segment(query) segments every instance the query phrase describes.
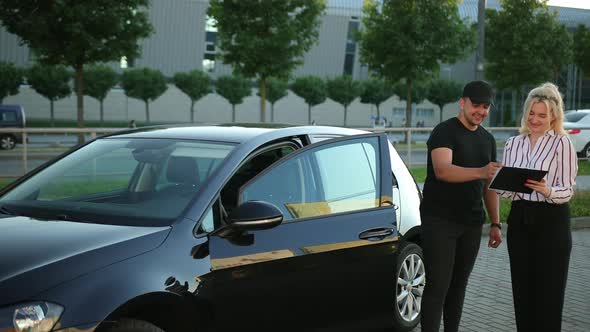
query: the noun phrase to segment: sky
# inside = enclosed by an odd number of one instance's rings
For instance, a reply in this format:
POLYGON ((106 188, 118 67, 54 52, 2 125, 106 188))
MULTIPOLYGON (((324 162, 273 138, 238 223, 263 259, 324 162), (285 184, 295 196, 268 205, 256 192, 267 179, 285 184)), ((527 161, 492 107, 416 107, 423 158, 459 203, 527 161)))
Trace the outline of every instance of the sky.
POLYGON ((554 6, 566 7, 579 8, 590 9, 590 0, 549 0, 548 3, 549 5, 554 6))

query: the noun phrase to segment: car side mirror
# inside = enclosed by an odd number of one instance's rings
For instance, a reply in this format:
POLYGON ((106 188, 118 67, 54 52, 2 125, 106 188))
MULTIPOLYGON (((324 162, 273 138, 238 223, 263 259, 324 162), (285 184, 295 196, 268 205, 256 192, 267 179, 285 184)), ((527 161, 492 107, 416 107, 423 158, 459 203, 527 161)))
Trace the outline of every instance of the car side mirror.
POLYGON ((270 203, 262 201, 247 201, 232 211, 227 218, 228 224, 231 229, 238 230, 259 230, 272 228, 280 224, 283 220, 283 216, 280 210, 274 205, 270 203))

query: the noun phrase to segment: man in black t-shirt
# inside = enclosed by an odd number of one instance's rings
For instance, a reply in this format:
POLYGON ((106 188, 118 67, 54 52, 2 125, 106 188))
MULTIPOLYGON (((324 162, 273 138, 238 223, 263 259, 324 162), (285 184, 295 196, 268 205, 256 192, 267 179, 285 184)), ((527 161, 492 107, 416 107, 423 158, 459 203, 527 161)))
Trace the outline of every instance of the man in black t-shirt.
POLYGON ((480 126, 488 114, 493 101, 493 92, 490 85, 483 81, 473 81, 464 86, 462 97, 459 101, 460 111, 458 116, 441 123, 434 128, 427 143, 428 149, 427 172, 420 209, 422 223, 421 232, 427 280, 422 300, 422 310, 421 327, 422 332, 438 331, 442 315, 444 311, 444 332, 458 331, 467 282, 477 256, 485 214, 482 205, 483 198, 493 226, 490 230, 489 247, 496 248, 501 242, 498 206, 498 197, 494 190, 487 190, 488 182, 501 166, 496 160, 496 145, 494 137, 480 126))

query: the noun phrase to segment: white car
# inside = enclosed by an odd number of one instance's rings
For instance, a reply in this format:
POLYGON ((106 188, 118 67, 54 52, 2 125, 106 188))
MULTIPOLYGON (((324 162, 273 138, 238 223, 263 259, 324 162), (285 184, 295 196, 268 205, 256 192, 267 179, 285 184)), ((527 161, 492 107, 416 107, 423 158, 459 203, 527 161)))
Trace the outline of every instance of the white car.
POLYGON ((585 109, 587 110, 567 111, 565 114, 564 128, 567 130, 577 152, 579 157, 588 159, 590 156, 590 109, 585 109))

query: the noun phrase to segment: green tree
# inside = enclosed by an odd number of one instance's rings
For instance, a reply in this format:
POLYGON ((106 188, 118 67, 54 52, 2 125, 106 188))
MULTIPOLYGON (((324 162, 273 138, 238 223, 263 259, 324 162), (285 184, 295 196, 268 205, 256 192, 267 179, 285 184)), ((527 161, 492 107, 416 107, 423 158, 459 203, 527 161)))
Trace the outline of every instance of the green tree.
POLYGON ((161 96, 167 89, 166 79, 161 71, 148 68, 138 68, 136 69, 131 69, 124 72, 121 79, 121 84, 127 96, 130 97, 142 100, 145 104, 146 118, 147 123, 150 124, 149 102, 154 100, 161 96))
MULTIPOLYGON (((574 62, 581 72, 579 76, 578 95, 581 99, 581 94, 583 78, 584 76, 588 76, 590 73, 590 30, 583 25, 579 25, 577 29, 574 34, 574 62)), ((578 108, 582 105, 578 104, 578 108)))
POLYGON ((309 76, 303 76, 296 79, 291 86, 291 90, 298 96, 304 99, 308 106, 308 124, 311 124, 311 108, 316 105, 323 103, 327 98, 326 82, 318 76, 309 76))
POLYGON ((208 14, 217 21, 219 47, 223 52, 221 56, 224 63, 231 64, 235 72, 249 78, 258 77, 260 96, 260 121, 265 123, 266 87, 267 78, 271 76, 287 78, 293 69, 302 63, 302 55, 309 50, 317 40, 320 17, 325 8, 325 0, 282 0, 234 1, 210 0, 208 14))
POLYGON ((392 88, 391 84, 380 78, 372 77, 367 80, 361 83, 360 103, 372 104, 376 106, 377 112, 377 117, 380 118, 380 105, 385 101, 390 98, 393 94, 392 88))
POLYGON ((11 63, 3 61, 0 61, 0 104, 2 104, 4 98, 10 95, 14 95, 18 94, 20 85, 23 81, 23 70, 11 63))
POLYGON ((68 0, 53 1, 41 0, 3 0, 0 9, 0 21, 7 31, 16 35, 35 52, 40 62, 50 64, 62 64, 74 68, 77 100, 77 117, 78 127, 84 127, 84 107, 83 103, 84 87, 84 65, 88 63, 118 61, 123 57, 133 58, 139 54, 138 39, 147 37, 153 31, 147 15, 142 9, 148 6, 149 0, 86 1, 68 0))
POLYGON ((558 67, 570 61, 571 57, 571 39, 564 28, 557 23, 556 18, 557 13, 550 12, 545 0, 501 0, 501 10, 497 11, 491 9, 486 11, 486 66, 485 71, 486 77, 492 81, 498 89, 513 89, 517 91, 517 97, 513 103, 516 107, 516 101, 520 100, 521 88, 528 84, 535 85, 551 79, 555 74, 558 67))
MULTIPOLYGON (((266 98, 271 104, 271 119, 270 117, 271 122, 274 122, 274 106, 277 101, 283 98, 288 95, 288 82, 284 79, 273 77, 268 77, 266 84, 266 98)), ((257 94, 260 95, 260 90, 257 94)))
POLYGON ((460 18, 457 5, 459 0, 442 0, 436 1, 424 0, 384 1, 366 0, 363 8, 364 16, 363 20, 364 28, 359 32, 361 60, 368 65, 371 70, 387 80, 393 82, 404 80, 407 89, 402 99, 406 100, 406 126, 412 126, 411 107, 412 102, 411 93, 413 83, 438 74, 440 67, 440 63, 452 63, 471 53, 475 45, 475 29, 469 26, 460 18))
POLYGON ((100 120, 101 126, 104 122, 104 100, 113 87, 119 82, 119 75, 110 67, 106 65, 93 65, 85 69, 85 85, 84 94, 94 98, 98 100, 100 104, 100 120))
POLYGON ((347 125, 347 113, 348 107, 360 94, 360 84, 358 81, 354 81, 351 76, 345 75, 331 79, 327 80, 326 86, 327 92, 327 96, 331 99, 344 106, 344 119, 343 124, 345 128, 347 125))
POLYGON ((194 106, 196 102, 208 94, 212 92, 211 81, 210 77, 207 74, 200 70, 194 70, 187 73, 176 73, 173 78, 173 81, 176 86, 189 97, 191 101, 190 110, 190 119, 191 123, 194 123, 194 106))
POLYGON ((244 98, 251 95, 252 90, 250 81, 242 76, 238 75, 229 76, 225 75, 218 78, 216 85, 216 92, 228 101, 232 106, 232 122, 235 122, 236 117, 235 110, 235 106, 243 103, 244 98))
POLYGON ((38 93, 46 98, 50 101, 50 122, 52 127, 54 127, 54 102, 58 100, 70 96, 72 91, 70 83, 72 76, 65 66, 51 66, 39 64, 36 64, 27 71, 27 80, 31 87, 38 93))
POLYGON ((461 84, 455 81, 443 79, 437 79, 430 82, 429 81, 426 97, 432 103, 439 106, 440 111, 440 115, 439 122, 443 122, 443 109, 445 105, 457 101, 461 97, 462 89, 461 84))

